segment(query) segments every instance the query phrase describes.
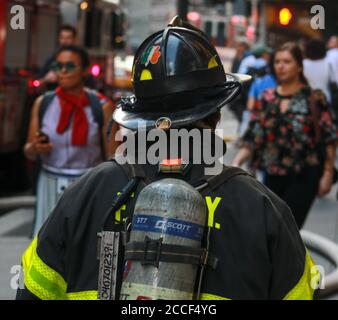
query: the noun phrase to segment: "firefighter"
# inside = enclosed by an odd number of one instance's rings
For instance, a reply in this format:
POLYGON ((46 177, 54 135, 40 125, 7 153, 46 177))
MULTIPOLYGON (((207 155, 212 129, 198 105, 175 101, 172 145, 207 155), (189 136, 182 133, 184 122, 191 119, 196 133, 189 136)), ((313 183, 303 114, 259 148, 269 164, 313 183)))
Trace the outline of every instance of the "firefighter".
MULTIPOLYGON (((210 258, 200 261, 204 271, 203 278, 195 279, 199 287, 197 299, 217 300, 228 299, 312 299, 318 274, 309 253, 303 243, 290 210, 285 203, 260 183, 240 169, 223 168, 218 175, 205 175, 208 163, 195 164, 191 153, 184 166, 178 161, 164 159, 171 169, 180 168, 173 176, 194 186, 205 185, 202 193, 208 213, 206 225, 208 245, 203 244, 217 263, 210 263, 210 258)), ((159 169, 165 162, 128 165, 113 159, 95 168, 66 190, 49 218, 23 255, 24 288, 17 293, 17 299, 98 299, 99 263, 97 259, 97 236, 100 231, 107 230, 126 232, 133 213, 135 202, 144 186, 165 177, 167 173, 159 169)), ((240 83, 246 78, 225 74, 219 56, 204 33, 175 17, 166 29, 153 34, 142 43, 135 56, 133 70, 134 97, 122 99, 114 115, 115 121, 124 127, 134 131, 157 129, 169 133, 176 128, 209 129, 213 132, 220 118, 220 109, 239 94, 240 83)), ((128 240, 120 241, 118 254, 115 297, 119 297, 123 272, 128 274, 128 265, 124 265, 123 247, 128 240)), ((158 271, 155 276, 161 277, 161 253, 157 262, 158 271)), ((217 138, 214 132, 210 150, 215 149, 217 138)), ((202 151, 211 145, 201 143, 202 151)), ((146 143, 147 151, 154 144, 146 143)), ((139 297, 146 296, 146 292, 141 292, 139 297)), ((142 148, 139 142, 137 148, 142 148)), ((170 200, 170 191, 167 196, 170 200)))

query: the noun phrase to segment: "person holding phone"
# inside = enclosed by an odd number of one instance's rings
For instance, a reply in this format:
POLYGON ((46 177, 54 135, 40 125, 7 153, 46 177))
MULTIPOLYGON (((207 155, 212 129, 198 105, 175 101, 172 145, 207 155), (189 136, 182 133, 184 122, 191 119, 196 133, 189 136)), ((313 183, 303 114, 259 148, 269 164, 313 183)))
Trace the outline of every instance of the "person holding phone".
POLYGON ((56 60, 53 64, 52 69, 57 74, 59 86, 53 91, 49 92, 38 98, 33 105, 27 142, 24 147, 24 151, 27 158, 33 160, 41 159, 41 166, 37 186, 37 200, 35 221, 33 234, 36 234, 54 207, 60 196, 68 185, 90 169, 106 159, 111 152, 113 147, 108 145, 106 137, 106 129, 112 113, 112 107, 110 103, 103 104, 97 92, 85 89, 84 81, 89 63, 88 53, 80 47, 71 45, 60 48, 56 55, 56 60))

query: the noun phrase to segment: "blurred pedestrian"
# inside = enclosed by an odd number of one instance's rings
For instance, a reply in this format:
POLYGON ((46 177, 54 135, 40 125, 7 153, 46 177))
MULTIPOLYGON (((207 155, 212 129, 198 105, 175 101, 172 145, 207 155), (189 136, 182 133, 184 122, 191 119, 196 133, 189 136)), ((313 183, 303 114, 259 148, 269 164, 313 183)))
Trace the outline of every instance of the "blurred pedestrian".
POLYGON ((37 196, 36 215, 34 229, 35 235, 51 211, 64 189, 73 181, 109 156, 109 148, 106 138, 106 129, 112 112, 110 103, 102 104, 96 92, 84 89, 84 80, 89 64, 89 57, 85 50, 76 46, 66 46, 59 49, 56 55, 56 60, 52 66, 53 71, 57 74, 59 86, 56 90, 39 97, 34 104, 31 116, 28 139, 24 149, 26 157, 32 160, 41 159, 42 164, 37 187, 37 196))
POLYGON ((255 104, 259 102, 262 96, 262 93, 267 89, 272 89, 276 88, 277 82, 273 70, 273 60, 271 56, 266 56, 266 59, 269 58, 268 65, 264 69, 257 73, 253 80, 248 93, 246 109, 243 114, 242 121, 239 130, 239 136, 242 137, 248 127, 251 115, 251 112, 254 108, 255 104))
POLYGON ((234 73, 238 73, 239 67, 243 59, 248 56, 252 54, 251 53, 249 49, 249 45, 247 41, 244 39, 242 40, 238 40, 235 47, 236 49, 236 54, 232 64, 231 72, 234 73))
POLYGON ((333 71, 334 80, 330 84, 330 91, 332 103, 332 106, 335 113, 336 119, 336 123, 338 126, 338 35, 333 35, 335 36, 331 36, 327 44, 328 51, 327 52, 327 58, 329 62, 331 70, 333 71))
POLYGON ((48 91, 53 90, 57 87, 57 74, 51 69, 52 65, 55 60, 55 56, 58 49, 64 46, 75 45, 77 41, 77 32, 76 28, 70 25, 62 25, 59 30, 58 35, 58 47, 55 52, 52 53, 47 59, 44 65, 40 74, 40 80, 39 78, 41 88, 48 91))
POLYGON ((327 44, 327 50, 328 48, 327 55, 328 59, 331 64, 332 64, 334 73, 336 77, 336 81, 338 84, 338 35, 335 35, 331 36, 327 44))
POLYGON ((243 145, 233 162, 233 166, 239 166, 251 157, 251 164, 254 169, 262 169, 265 173, 265 184, 285 201, 291 208, 299 228, 303 226, 304 222, 316 195, 323 196, 329 192, 333 181, 335 153, 335 144, 337 140, 337 131, 332 121, 324 94, 318 90, 314 91, 310 89, 303 74, 302 55, 300 48, 295 43, 286 43, 277 50, 274 56, 274 69, 277 79, 278 85, 275 90, 270 89, 264 92, 260 103, 255 105, 249 127, 243 138, 243 145))
POLYGON ((336 83, 338 83, 338 35, 335 35, 331 36, 327 44, 327 49, 328 49, 327 53, 327 57, 329 61, 333 68, 334 75, 336 76, 336 83))
POLYGON ((319 39, 312 39, 305 44, 305 58, 303 62, 304 68, 304 75, 312 89, 320 89, 326 96, 327 100, 331 103, 331 97, 329 85, 330 81, 334 81, 333 70, 329 63, 328 59, 326 59, 326 47, 325 42, 319 39))
POLYGON ((252 54, 244 58, 241 63, 238 70, 239 73, 248 74, 256 72, 256 71, 266 67, 268 63, 270 58, 270 54, 272 53, 272 49, 267 47, 262 44, 256 44, 252 49, 252 54))
MULTIPOLYGON (((248 74, 253 76, 253 78, 260 74, 265 73, 267 65, 269 60, 270 54, 270 49, 262 45, 258 44, 253 47, 252 53, 244 58, 240 64, 238 71, 238 73, 248 74)), ((246 109, 248 97, 248 93, 252 82, 248 82, 243 85, 241 93, 235 100, 230 103, 228 107, 233 113, 238 121, 241 123, 243 119, 243 114, 246 109)))

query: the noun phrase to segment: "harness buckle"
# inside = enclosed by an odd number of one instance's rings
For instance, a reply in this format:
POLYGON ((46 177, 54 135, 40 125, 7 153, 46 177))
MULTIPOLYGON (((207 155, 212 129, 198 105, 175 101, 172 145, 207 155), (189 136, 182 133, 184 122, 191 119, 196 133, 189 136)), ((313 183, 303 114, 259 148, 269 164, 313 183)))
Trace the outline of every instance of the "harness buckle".
POLYGON ((161 254, 163 239, 162 237, 158 239, 155 240, 150 238, 151 237, 146 236, 144 241, 145 243, 143 258, 141 264, 144 265, 152 265, 156 267, 157 268, 159 268, 159 263, 161 254), (154 256, 155 253, 155 258, 154 256))

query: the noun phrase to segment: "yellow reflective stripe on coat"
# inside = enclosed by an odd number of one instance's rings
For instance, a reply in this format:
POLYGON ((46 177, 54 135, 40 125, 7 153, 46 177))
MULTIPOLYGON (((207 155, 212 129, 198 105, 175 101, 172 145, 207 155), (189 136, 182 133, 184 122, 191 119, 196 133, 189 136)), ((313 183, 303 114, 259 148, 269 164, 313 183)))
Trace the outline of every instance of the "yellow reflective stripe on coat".
POLYGON ((223 297, 215 295, 204 293, 202 293, 200 297, 200 300, 232 300, 224 297, 223 297))
MULTIPOLYGON (((318 269, 314 263, 309 253, 307 251, 306 253, 304 271, 302 277, 294 288, 285 296, 283 300, 312 300, 315 288, 318 288, 320 281, 320 273, 318 269)), ((215 295, 204 293, 202 293, 200 300, 231 300, 231 299, 215 295)))
POLYGON ((37 254, 36 250, 37 244, 37 238, 36 236, 24 254, 22 259, 24 275, 24 281, 25 285, 29 291, 41 299, 51 299, 55 300, 60 299, 64 299, 66 291, 67 285, 62 276, 60 275, 54 270, 48 266, 41 260, 37 254))
POLYGON ((97 300, 98 298, 98 292, 95 290, 89 290, 91 291, 74 292, 65 294, 67 295, 67 300, 97 300))
POLYGON ((315 265, 309 253, 306 252, 305 264, 304 268, 304 272, 301 278, 297 284, 284 298, 284 300, 312 300, 315 288, 317 288, 320 280, 320 274, 318 269, 315 265))
POLYGON ((37 238, 36 236, 23 255, 22 261, 24 274, 24 283, 28 290, 37 297, 44 300, 88 300, 97 299, 97 291, 94 290, 71 293, 67 293, 67 284, 61 275, 43 262, 38 255, 36 251, 37 243, 37 238))

